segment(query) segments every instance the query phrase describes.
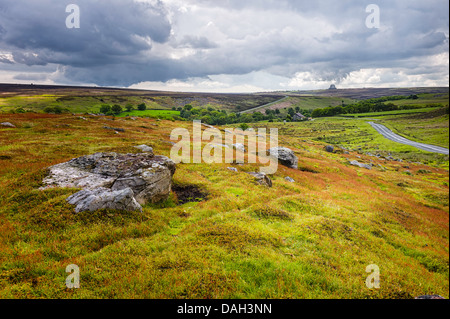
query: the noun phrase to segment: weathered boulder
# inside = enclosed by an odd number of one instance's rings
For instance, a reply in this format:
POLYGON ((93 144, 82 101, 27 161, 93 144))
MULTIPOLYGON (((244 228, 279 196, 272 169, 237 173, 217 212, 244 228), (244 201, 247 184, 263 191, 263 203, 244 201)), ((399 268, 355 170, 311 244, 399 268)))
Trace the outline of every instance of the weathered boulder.
POLYGON ((129 188, 113 191, 110 189, 100 187, 92 190, 83 190, 76 193, 67 198, 68 204, 76 205, 75 212, 94 211, 102 209, 106 209, 130 211, 142 211, 142 206, 135 200, 133 191, 129 188))
POLYGON ((254 172, 246 172, 249 174, 253 176, 258 184, 269 187, 272 187, 272 182, 271 180, 266 174, 254 172))
POLYGON ((106 153, 97 153, 73 159, 67 162, 55 165, 49 168, 49 174, 43 181, 44 185, 41 189, 53 187, 82 188, 81 192, 73 195, 70 202, 77 206, 77 210, 87 207, 91 210, 95 210, 95 207, 116 209, 127 210, 136 210, 135 202, 141 205, 165 199, 171 192, 172 178, 176 168, 175 163, 170 159, 164 156, 155 156, 151 153, 128 154, 106 153), (132 191, 133 200, 129 200, 129 191, 122 193, 128 189, 132 191), (113 200, 115 195, 124 199, 119 202, 113 200), (128 209, 125 204, 129 204, 128 209))
POLYGON ((276 157, 281 164, 291 168, 293 168, 297 169, 298 167, 298 159, 297 157, 291 149, 284 147, 273 147, 275 148, 271 148, 267 151, 270 156, 276 157))

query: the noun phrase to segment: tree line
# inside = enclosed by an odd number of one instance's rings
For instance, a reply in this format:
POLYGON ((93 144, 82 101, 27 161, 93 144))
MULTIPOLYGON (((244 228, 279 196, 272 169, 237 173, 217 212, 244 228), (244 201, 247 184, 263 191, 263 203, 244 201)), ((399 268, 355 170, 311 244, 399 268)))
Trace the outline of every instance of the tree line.
MULTIPOLYGON (((329 107, 319 109, 315 109, 312 113, 312 117, 326 117, 344 114, 354 114, 365 113, 380 112, 411 109, 420 108, 424 107, 421 105, 396 105, 393 103, 384 103, 384 102, 396 100, 411 99, 413 100, 418 99, 417 95, 412 95, 408 96, 388 96, 379 98, 375 98, 369 99, 352 104, 347 105, 343 103, 339 106, 329 107)), ((439 105, 429 105, 432 106, 441 106, 439 105)))
POLYGON ((200 120, 204 123, 211 125, 220 125, 240 123, 250 123, 264 121, 274 122, 277 121, 292 121, 295 113, 301 113, 307 117, 311 115, 309 110, 304 110, 298 107, 290 107, 285 110, 288 112, 281 112, 279 108, 274 110, 268 109, 264 110, 264 113, 260 112, 248 113, 243 114, 234 112, 228 112, 225 110, 217 110, 211 107, 203 108, 194 107, 188 104, 183 107, 173 107, 172 110, 176 110, 180 112, 180 117, 175 116, 174 119, 187 120, 200 120))

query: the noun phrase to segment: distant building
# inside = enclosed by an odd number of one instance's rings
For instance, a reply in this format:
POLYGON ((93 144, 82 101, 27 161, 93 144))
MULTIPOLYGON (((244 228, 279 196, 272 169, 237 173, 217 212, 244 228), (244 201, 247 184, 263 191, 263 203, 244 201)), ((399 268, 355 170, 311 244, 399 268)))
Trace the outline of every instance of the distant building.
POLYGON ((296 121, 303 121, 308 119, 307 117, 300 113, 295 113, 293 117, 293 120, 296 121))
POLYGON ((329 90, 336 90, 337 89, 335 85, 333 84, 331 84, 329 88, 329 90))

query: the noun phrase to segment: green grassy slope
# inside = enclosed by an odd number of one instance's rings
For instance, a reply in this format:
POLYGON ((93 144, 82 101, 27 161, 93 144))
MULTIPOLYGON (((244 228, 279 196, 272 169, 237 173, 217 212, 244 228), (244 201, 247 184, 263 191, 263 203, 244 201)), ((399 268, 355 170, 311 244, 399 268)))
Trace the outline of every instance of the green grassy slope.
POLYGON ((156 153, 169 156, 171 147, 168 136, 173 128, 184 127, 191 130, 191 123, 140 118, 116 118, 113 123, 105 117, 37 114, 0 114, 0 122, 11 121, 17 128, 0 128, 0 298, 410 298, 425 294, 438 294, 449 298, 448 169, 420 164, 381 160, 357 151, 329 153, 323 147, 333 139, 342 144, 383 151, 394 146, 376 138, 364 121, 332 118, 302 123, 270 123, 279 129, 280 144, 293 149, 299 159, 299 170, 281 166, 272 177, 273 187, 269 189, 259 185, 245 172, 258 170, 258 164, 233 165, 239 172, 228 171, 229 164, 179 164, 173 180, 178 185, 194 185, 209 194, 207 200, 178 205, 175 193, 164 203, 145 206, 142 213, 107 211, 75 214, 64 198, 77 191, 73 189, 38 190, 46 167, 75 157, 100 151, 137 152, 133 146, 145 143, 153 147, 156 153), (66 268, 70 263, 80 266, 81 289, 65 288, 66 268), (377 264, 381 270, 380 289, 366 288, 366 266, 377 264), (348 159, 374 164, 374 168, 369 170, 348 165, 348 159), (124 132, 118 134, 104 129, 105 125, 124 128, 124 132), (285 176, 293 177, 295 183, 286 182, 285 176))

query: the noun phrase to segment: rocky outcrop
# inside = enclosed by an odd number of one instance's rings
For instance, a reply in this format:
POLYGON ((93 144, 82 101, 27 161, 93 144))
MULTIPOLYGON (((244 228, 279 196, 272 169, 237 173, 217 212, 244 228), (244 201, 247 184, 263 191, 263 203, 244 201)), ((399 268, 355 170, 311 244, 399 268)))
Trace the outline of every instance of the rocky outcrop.
POLYGON ((104 208, 127 210, 141 210, 140 205, 165 199, 171 193, 172 177, 175 172, 175 163, 170 159, 164 156, 156 156, 149 152, 136 154, 98 153, 73 159, 67 162, 55 165, 49 168, 49 174, 43 181, 44 185, 41 189, 52 187, 75 188, 84 189, 70 197, 70 203, 76 205, 76 211, 93 210, 104 208))
POLYGON ((298 159, 297 157, 291 149, 284 147, 275 147, 273 148, 272 148, 267 151, 270 156, 276 157, 281 164, 288 167, 297 169, 298 167, 298 159))

